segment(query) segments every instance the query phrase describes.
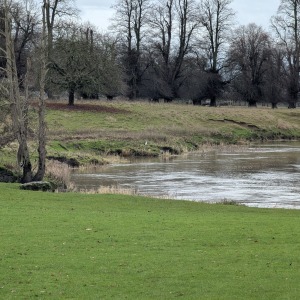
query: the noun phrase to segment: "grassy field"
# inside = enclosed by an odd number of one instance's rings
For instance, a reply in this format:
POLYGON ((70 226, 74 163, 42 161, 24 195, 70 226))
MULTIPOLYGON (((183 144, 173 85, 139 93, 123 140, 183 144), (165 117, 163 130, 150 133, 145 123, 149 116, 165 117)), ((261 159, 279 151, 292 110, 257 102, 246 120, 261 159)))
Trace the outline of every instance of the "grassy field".
POLYGON ((61 110, 62 106, 50 108, 47 115, 49 131, 49 152, 85 152, 92 151, 96 156, 105 154, 138 155, 158 155, 163 151, 167 151, 173 154, 177 154, 186 151, 196 150, 204 144, 232 144, 245 143, 255 140, 260 141, 270 139, 291 139, 300 138, 300 110, 293 110, 283 109, 273 110, 265 108, 250 109, 246 107, 230 107, 222 108, 198 107, 181 104, 153 104, 141 102, 130 102, 93 102, 86 111, 83 103, 79 103, 79 108, 73 111, 67 110, 61 110))
MULTIPOLYGON (((91 163, 105 163, 105 157, 111 155, 134 156, 157 156, 163 153, 170 154, 176 154, 199 149, 204 144, 244 144, 253 141, 259 141, 285 139, 300 139, 300 110, 277 109, 273 110, 269 108, 227 107, 219 107, 215 108, 194 106, 183 104, 156 104, 143 102, 115 101, 111 102, 103 101, 79 101, 72 109, 63 102, 49 102, 47 112, 48 142, 47 146, 48 156, 56 157, 73 158, 82 164, 91 163)), ((12 164, 15 159, 16 145, 12 144, 5 149, 1 149, 0 165, 8 162, 12 164)), ((32 155, 36 156, 36 147, 32 145, 32 155)), ((35 132, 34 125, 31 131, 35 132)))
POLYGON ((135 196, 107 195, 93 195, 28 192, 19 190, 18 185, 0 184, 1 229, 0 258, 0 299, 182 299, 299 299, 300 291, 300 258, 299 253, 300 243, 299 210, 259 209, 230 205, 212 205, 201 203, 152 199, 135 196))

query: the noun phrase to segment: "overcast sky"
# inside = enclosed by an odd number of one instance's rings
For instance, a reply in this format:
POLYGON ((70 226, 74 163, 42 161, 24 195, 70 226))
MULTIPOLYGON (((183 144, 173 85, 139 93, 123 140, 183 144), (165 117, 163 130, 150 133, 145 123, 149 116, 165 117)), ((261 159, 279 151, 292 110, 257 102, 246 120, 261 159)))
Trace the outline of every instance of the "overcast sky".
MULTIPOLYGON (((270 17, 276 13, 280 2, 280 0, 233 0, 231 7, 235 10, 237 14, 236 18, 238 23, 244 25, 253 22, 264 27, 264 28, 268 30, 270 17)), ((81 17, 83 22, 88 21, 97 26, 101 30, 106 30, 110 23, 109 19, 113 17, 114 11, 111 7, 117 0, 75 0, 78 8, 81 10, 81 17)))

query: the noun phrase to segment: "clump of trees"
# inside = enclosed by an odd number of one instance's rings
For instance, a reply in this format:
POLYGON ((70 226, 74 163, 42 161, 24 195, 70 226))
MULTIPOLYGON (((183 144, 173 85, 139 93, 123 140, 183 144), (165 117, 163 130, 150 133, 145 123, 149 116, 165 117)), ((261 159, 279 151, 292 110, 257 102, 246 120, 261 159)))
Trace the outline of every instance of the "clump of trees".
POLYGON ((166 101, 171 101, 176 98, 185 98, 193 100, 193 104, 200 104, 204 100, 209 100, 211 106, 216 106, 217 99, 221 99, 230 91, 232 100, 242 100, 255 107, 258 102, 269 103, 276 109, 278 102, 286 102, 290 108, 295 108, 298 101, 299 87, 299 2, 291 0, 282 0, 277 13, 271 20, 272 30, 269 32, 254 23, 246 26, 235 26, 235 13, 231 7, 232 0, 117 0, 115 6, 114 33, 119 35, 119 55, 124 73, 124 79, 127 86, 126 94, 129 98, 148 97, 154 100, 162 98, 166 101))
MULTIPOLYGON (((300 83, 299 72, 300 47, 299 42, 299 2, 292 0, 282 0, 277 13, 271 20, 272 31, 269 32, 254 23, 244 26, 236 26, 235 21, 235 12, 231 9, 232 0, 116 0, 114 7, 115 13, 110 31, 101 34, 92 24, 82 24, 77 21, 80 14, 72 0, 28 0, 24 1, 10 0, 10 11, 14 27, 12 31, 14 43, 17 73, 21 90, 27 69, 27 57, 35 57, 36 44, 41 34, 40 9, 33 4, 45 5, 45 27, 47 31, 47 61, 49 70, 46 77, 46 92, 50 98, 68 93, 68 105, 74 105, 76 97, 89 98, 98 98, 103 95, 110 99, 120 95, 133 99, 141 97, 150 98, 156 101, 161 98, 168 102, 174 99, 190 99, 195 104, 200 104, 205 100, 214 106, 230 92, 232 100, 243 100, 253 107, 259 102, 269 103, 275 108, 279 102, 286 102, 291 109, 297 106, 300 83)), ((2 56, 0 66, 5 67, 5 60, 2 56)), ((0 41, 3 46, 3 36, 0 41)))

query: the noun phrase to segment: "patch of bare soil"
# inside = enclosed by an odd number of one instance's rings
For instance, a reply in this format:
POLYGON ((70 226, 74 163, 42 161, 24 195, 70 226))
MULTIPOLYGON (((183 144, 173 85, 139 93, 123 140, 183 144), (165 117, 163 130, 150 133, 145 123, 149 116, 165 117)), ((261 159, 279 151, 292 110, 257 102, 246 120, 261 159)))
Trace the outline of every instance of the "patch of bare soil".
MULTIPOLYGON (((73 106, 67 105, 66 103, 48 102, 47 101, 46 106, 47 108, 55 110, 74 111, 82 111, 93 112, 104 113, 119 114, 130 113, 129 111, 112 107, 105 106, 103 105, 85 104, 79 103, 81 104, 76 104, 73 106)), ((37 106, 34 103, 33 106, 37 106)))

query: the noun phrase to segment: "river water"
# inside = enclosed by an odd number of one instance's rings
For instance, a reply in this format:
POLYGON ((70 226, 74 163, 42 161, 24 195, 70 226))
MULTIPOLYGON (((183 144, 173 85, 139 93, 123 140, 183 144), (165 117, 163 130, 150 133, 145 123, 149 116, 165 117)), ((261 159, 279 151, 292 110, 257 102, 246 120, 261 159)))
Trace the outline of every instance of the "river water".
POLYGON ((77 187, 86 189, 97 188, 101 186, 117 186, 121 188, 131 188, 144 195, 169 197, 173 199, 180 199, 210 202, 233 201, 250 206, 259 207, 293 208, 300 209, 300 143, 281 143, 250 147, 239 151, 211 151, 203 153, 195 153, 170 159, 158 159, 136 160, 129 163, 115 164, 100 169, 96 172, 84 171, 77 171, 73 174, 72 179, 77 187))

